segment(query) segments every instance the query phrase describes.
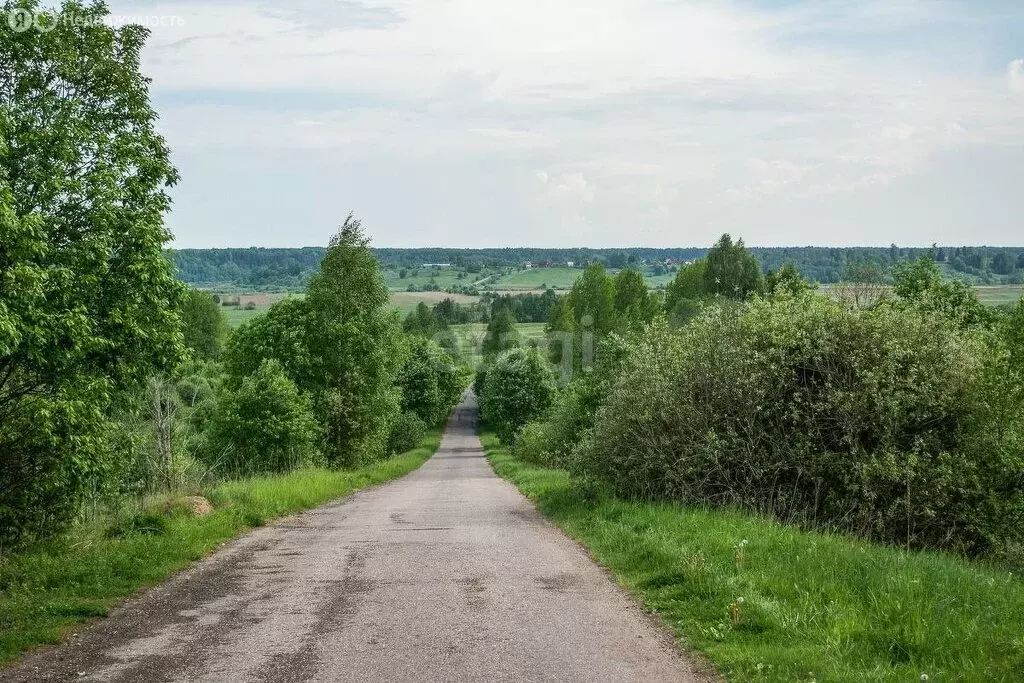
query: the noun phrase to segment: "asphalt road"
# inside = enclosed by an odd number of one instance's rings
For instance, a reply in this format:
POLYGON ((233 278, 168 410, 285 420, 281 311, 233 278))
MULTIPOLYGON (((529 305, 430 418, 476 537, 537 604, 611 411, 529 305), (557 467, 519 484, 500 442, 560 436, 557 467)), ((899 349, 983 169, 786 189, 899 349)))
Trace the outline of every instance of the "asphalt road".
POLYGON ((497 477, 488 465, 474 431, 475 408, 471 398, 455 411, 438 453, 419 470, 399 480, 354 494, 342 501, 249 533, 183 574, 129 602, 64 645, 37 651, 15 668, 0 672, 0 681, 48 680, 161 682, 434 681, 689 681, 704 680, 677 651, 668 635, 655 625, 575 543, 540 517, 515 488, 497 477))

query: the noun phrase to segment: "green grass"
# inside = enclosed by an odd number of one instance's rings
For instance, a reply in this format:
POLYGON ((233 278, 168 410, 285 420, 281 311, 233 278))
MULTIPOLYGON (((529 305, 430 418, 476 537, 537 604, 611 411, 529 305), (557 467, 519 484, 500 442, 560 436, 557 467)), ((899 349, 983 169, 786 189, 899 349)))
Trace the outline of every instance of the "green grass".
MULTIPOLYGON (((548 288, 554 288, 558 290, 569 290, 584 271, 579 268, 570 268, 562 266, 558 267, 537 268, 518 270, 510 274, 499 277, 487 283, 489 287, 501 291, 508 291, 512 292, 521 291, 542 290, 548 288)), ((653 288, 670 283, 675 278, 675 273, 669 272, 655 277, 651 268, 645 268, 642 272, 649 287, 653 288)), ((615 275, 618 271, 614 269, 608 269, 610 275, 615 275)))
MULTIPOLYGON (((459 341, 460 356, 466 360, 473 368, 482 360, 482 345, 486 332, 487 325, 483 323, 469 323, 450 326, 450 328, 459 341)), ((538 339, 543 339, 545 323, 517 323, 515 327, 525 340, 538 339)))
POLYGON ((565 471, 538 467, 518 461, 499 447, 493 435, 483 434, 485 448, 498 474, 516 484, 541 510, 580 543, 650 610, 658 614, 686 647, 699 651, 731 681, 918 681, 926 674, 929 681, 1024 681, 1024 582, 1007 572, 940 553, 902 551, 841 536, 811 533, 739 512, 693 509, 677 505, 622 501, 570 477, 565 471), (746 539, 742 563, 737 565, 733 547, 746 539), (739 622, 734 625, 728 608, 733 602, 739 605, 739 622))
POLYGON ((256 308, 248 309, 241 307, 223 307, 222 309, 227 319, 229 327, 233 329, 253 318, 266 312, 269 306, 257 306, 256 308))
POLYGON ((565 289, 571 289, 576 279, 582 275, 583 269, 563 267, 536 268, 520 270, 488 282, 488 284, 499 290, 528 290, 548 288, 565 289))
POLYGON ((109 538, 100 525, 78 527, 64 538, 14 556, 0 557, 0 664, 12 661, 34 646, 59 642, 69 629, 89 619, 106 615, 110 607, 141 589, 157 583, 209 554, 225 541, 277 517, 313 508, 363 487, 393 479, 416 469, 435 452, 440 442, 440 430, 432 431, 416 450, 351 471, 303 470, 283 475, 247 479, 220 484, 205 493, 215 507, 215 512, 204 517, 174 516, 155 526, 164 533, 130 535, 120 538, 109 538))
POLYGON ((994 306, 1005 304, 1016 304, 1024 295, 1024 286, 1018 285, 1006 285, 1002 286, 979 286, 975 287, 975 291, 982 302, 989 305, 994 306))
POLYGON ((448 297, 457 303, 466 305, 478 302, 478 297, 442 292, 404 292, 398 291, 390 293, 390 304, 392 308, 400 312, 403 317, 416 308, 421 301, 431 308, 448 297))
POLYGON ((406 278, 401 278, 399 269, 386 269, 382 271, 386 286, 393 291, 406 291, 410 285, 420 287, 433 283, 443 290, 457 285, 468 286, 490 274, 490 270, 480 273, 465 273, 462 279, 458 277, 460 270, 456 268, 420 268, 416 269, 406 268, 406 278))

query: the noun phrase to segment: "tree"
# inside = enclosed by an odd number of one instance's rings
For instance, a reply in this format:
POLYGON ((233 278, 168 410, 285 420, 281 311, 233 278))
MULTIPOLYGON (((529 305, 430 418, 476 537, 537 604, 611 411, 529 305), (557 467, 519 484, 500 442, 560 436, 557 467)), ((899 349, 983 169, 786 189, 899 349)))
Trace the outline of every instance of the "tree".
POLYGON ((759 262, 747 252, 742 239, 734 243, 728 234, 723 234, 706 256, 706 269, 704 275, 704 289, 712 294, 735 300, 745 300, 750 294, 760 290, 763 285, 759 262))
POLYGON ((521 343, 521 339, 516 329, 516 323, 514 315, 509 307, 498 307, 497 311, 493 312, 487 326, 482 348, 483 353, 485 357, 492 357, 506 350, 518 347, 521 343))
POLYGON ((352 465, 384 456, 391 421, 398 415, 400 396, 394 382, 403 361, 401 336, 396 315, 389 310, 389 294, 360 222, 350 215, 331 242, 318 272, 311 280, 306 297, 305 334, 313 378, 319 394, 316 400, 317 409, 324 426, 325 439, 324 452, 329 462, 336 465, 352 465))
POLYGON ((307 304, 303 299, 289 298, 280 301, 271 306, 267 312, 244 323, 231 334, 222 356, 229 384, 236 387, 247 377, 255 373, 265 359, 274 359, 280 363, 285 373, 302 391, 312 394, 320 393, 324 388, 321 377, 315 373, 311 347, 307 334, 310 324, 307 304))
MULTIPOLYGON (((172 366, 183 353, 177 304, 182 290, 162 249, 170 237, 162 222, 169 205, 167 190, 179 178, 170 163, 167 146, 155 129, 156 115, 149 103, 147 79, 140 72, 140 53, 148 31, 138 26, 111 27, 105 23, 106 6, 64 2, 61 13, 76 16, 76 22, 53 22, 51 31, 5 31, 0 46, 0 530, 0 545, 53 532, 74 515, 84 490, 95 482, 108 458, 106 412, 118 391, 141 384, 152 371, 172 366)), ((0 4, 4 15, 15 7, 40 12, 37 1, 0 4)))
POLYGON ((813 288, 812 284, 802 277, 798 271, 791 263, 787 263, 777 271, 769 271, 765 277, 765 288, 768 294, 777 294, 782 293, 792 295, 798 295, 813 288))
POLYGON ((316 423, 308 400, 285 374, 280 362, 272 359, 263 360, 255 373, 244 379, 238 389, 224 395, 213 426, 214 442, 228 469, 239 474, 288 471, 306 462, 312 457, 317 434, 316 423))
POLYGON ((548 365, 535 349, 512 349, 499 356, 484 376, 480 404, 481 416, 495 431, 503 442, 511 443, 521 428, 531 421, 541 416, 550 407, 555 392, 553 379, 548 365))
POLYGON ((596 263, 585 269, 582 275, 577 279, 568 295, 568 302, 573 312, 578 330, 586 329, 598 336, 603 336, 615 329, 614 283, 602 264, 596 263))
POLYGON ((403 323, 403 331, 407 333, 422 336, 426 338, 434 338, 437 333, 442 331, 447 327, 440 319, 434 310, 429 307, 423 301, 419 302, 414 310, 410 312, 403 323))
POLYGON ((678 270, 675 277, 666 290, 665 305, 665 312, 674 323, 679 324, 692 318, 700 308, 699 302, 709 296, 710 292, 706 285, 707 259, 701 259, 686 265, 678 270))
POLYGON ((442 325, 446 326, 459 323, 457 304, 449 297, 447 297, 434 306, 434 314, 442 325))
POLYGON ((944 279, 940 270, 933 260, 927 257, 922 257, 914 261, 898 263, 893 270, 894 293, 903 302, 925 311, 945 316, 964 328, 987 327, 993 323, 993 315, 990 309, 981 303, 973 289, 961 281, 944 279))
POLYGON ((545 332, 548 342, 549 359, 556 367, 560 367, 566 374, 571 373, 575 326, 575 317, 567 297, 559 297, 551 313, 551 318, 545 326, 545 332))
POLYGON ((229 331, 226 319, 212 294, 189 287, 182 299, 181 306, 181 314, 183 329, 184 345, 200 358, 217 359, 220 355, 229 331))
POLYGON ((409 339, 410 351, 397 379, 402 395, 402 411, 414 413, 428 425, 437 426, 444 422, 453 407, 458 402, 464 387, 463 376, 448 353, 436 342, 419 337, 409 339))
POLYGON ((613 279, 613 288, 614 292, 613 305, 617 319, 617 328, 624 330, 637 328, 652 320, 658 311, 658 301, 652 296, 642 275, 633 269, 623 269, 613 279))
POLYGON ((992 265, 992 270, 996 273, 1002 275, 1007 275, 1012 274, 1015 269, 1016 264, 1012 256, 1005 251, 1000 251, 993 256, 992 265))

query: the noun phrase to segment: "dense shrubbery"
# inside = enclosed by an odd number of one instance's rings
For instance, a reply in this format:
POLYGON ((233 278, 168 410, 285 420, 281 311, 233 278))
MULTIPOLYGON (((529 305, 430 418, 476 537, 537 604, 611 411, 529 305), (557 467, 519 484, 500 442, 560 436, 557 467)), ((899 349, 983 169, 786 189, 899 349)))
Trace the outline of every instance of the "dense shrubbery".
MULTIPOLYGON (((900 545, 948 548, 975 555, 1020 556, 1024 530, 1024 302, 1002 318, 980 305, 969 288, 944 280, 934 263, 924 260, 895 272, 895 295, 864 309, 812 292, 794 272, 773 273, 762 293, 745 302, 709 298, 680 329, 658 320, 639 332, 604 339, 595 365, 579 373, 558 394, 544 419, 524 426, 515 443, 515 453, 526 460, 571 468, 578 474, 608 482, 622 495, 749 508, 805 524, 831 526, 900 545)), ((486 392, 494 367, 483 382, 486 392)))
POLYGON ((426 431, 427 425, 415 412, 404 412, 397 417, 390 427, 388 442, 388 454, 398 454, 415 448, 422 439, 426 431))
POLYGON ((535 349, 513 349, 503 353, 489 366, 482 378, 480 394, 480 411, 482 419, 492 428, 504 442, 511 442, 522 427, 543 415, 550 406, 554 393, 553 375, 546 362, 535 349))
POLYGON ((402 411, 416 413, 425 424, 436 426, 442 424, 459 400, 465 385, 464 375, 451 356, 436 342, 418 337, 411 337, 408 357, 399 374, 397 382, 402 394, 402 411))
POLYGON ((245 378, 237 389, 225 392, 221 399, 213 425, 213 449, 222 459, 222 468, 228 472, 244 475, 267 472, 283 472, 311 462, 317 441, 317 426, 307 397, 299 393, 295 385, 285 374, 280 363, 272 358, 263 361, 254 374, 245 378))
POLYGON ((978 441, 990 426, 985 416, 987 344, 980 335, 962 331, 946 321, 902 306, 857 311, 818 295, 756 301, 738 315, 711 309, 677 335, 661 330, 633 350, 621 377, 598 414, 592 438, 578 451, 578 468, 609 480, 625 494, 721 504, 740 504, 799 519, 838 524, 889 541, 984 550, 991 542, 983 528, 1005 529, 1023 509, 1019 500, 1005 510, 983 512, 978 506, 1004 483, 1008 463, 1001 453, 978 453, 978 441))
POLYGON ((593 426, 596 413, 618 375, 620 365, 629 347, 628 340, 640 333, 635 333, 628 336, 611 335, 601 341, 595 364, 581 371, 572 382, 556 393, 550 410, 542 422, 532 422, 525 427, 515 442, 515 454, 524 460, 549 466, 567 466, 571 451, 580 440, 593 426))

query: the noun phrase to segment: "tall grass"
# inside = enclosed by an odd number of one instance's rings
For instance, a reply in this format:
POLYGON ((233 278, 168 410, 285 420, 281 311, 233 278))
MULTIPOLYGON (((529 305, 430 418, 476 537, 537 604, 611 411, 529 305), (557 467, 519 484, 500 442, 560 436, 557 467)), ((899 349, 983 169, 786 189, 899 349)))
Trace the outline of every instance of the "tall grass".
POLYGON ((567 533, 579 541, 652 611, 673 628, 683 645, 703 653, 730 681, 1024 681, 1024 582, 1006 571, 935 552, 907 552, 842 536, 808 532, 743 513, 619 500, 599 486, 571 478, 565 471, 531 466, 515 459, 485 433, 485 447, 498 474, 512 481, 567 533))
POLYGON ((204 492, 216 511, 199 519, 181 513, 167 516, 152 512, 140 516, 142 523, 112 527, 121 531, 130 526, 128 533, 110 534, 111 526, 99 523, 77 528, 63 538, 12 556, 0 557, 0 663, 9 662, 33 646, 58 642, 68 629, 92 617, 105 616, 109 608, 127 596, 163 580, 213 551, 216 547, 248 529, 281 516, 313 508, 361 488, 402 476, 417 468, 437 450, 440 442, 440 430, 433 430, 416 450, 351 471, 308 469, 282 475, 251 478, 219 484, 204 492))

